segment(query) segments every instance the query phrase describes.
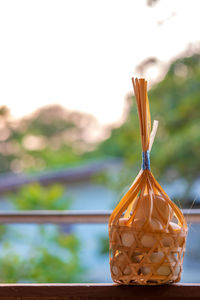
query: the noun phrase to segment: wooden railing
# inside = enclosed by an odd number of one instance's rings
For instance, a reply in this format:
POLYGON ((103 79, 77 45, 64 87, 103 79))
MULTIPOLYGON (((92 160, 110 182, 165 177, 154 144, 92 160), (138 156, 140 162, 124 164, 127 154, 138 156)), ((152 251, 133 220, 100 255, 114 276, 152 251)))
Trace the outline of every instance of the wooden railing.
MULTIPOLYGON (((0 224, 17 223, 29 223, 42 224, 49 223, 60 224, 65 223, 63 224, 92 223, 108 223, 108 221, 111 211, 107 210, 103 211, 95 211, 91 210, 85 211, 79 210, 81 211, 74 211, 70 210, 66 211, 60 210, 54 211, 56 210, 45 210, 47 211, 40 210, 35 211, 0 211, 0 224)), ((182 211, 188 223, 200 223, 200 209, 183 209, 182 211)))
POLYGON ((200 285, 196 284, 188 285, 184 284, 184 285, 179 284, 158 286, 121 286, 113 284, 5 284, 0 286, 0 300, 80 300, 115 300, 119 299, 124 300, 128 299, 135 300, 151 300, 155 299, 160 300, 179 300, 200 299, 200 285))

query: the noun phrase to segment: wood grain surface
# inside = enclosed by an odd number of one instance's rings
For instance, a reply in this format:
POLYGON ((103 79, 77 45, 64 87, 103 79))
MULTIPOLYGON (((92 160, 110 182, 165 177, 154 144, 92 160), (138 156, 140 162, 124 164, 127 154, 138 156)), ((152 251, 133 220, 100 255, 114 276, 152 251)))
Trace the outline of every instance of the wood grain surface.
POLYGON ((90 300, 94 299, 101 300, 123 299, 148 300, 156 299, 165 300, 196 299, 200 299, 200 284, 180 284, 157 286, 120 286, 113 284, 0 284, 0 300, 63 300, 83 300, 87 299, 90 300))

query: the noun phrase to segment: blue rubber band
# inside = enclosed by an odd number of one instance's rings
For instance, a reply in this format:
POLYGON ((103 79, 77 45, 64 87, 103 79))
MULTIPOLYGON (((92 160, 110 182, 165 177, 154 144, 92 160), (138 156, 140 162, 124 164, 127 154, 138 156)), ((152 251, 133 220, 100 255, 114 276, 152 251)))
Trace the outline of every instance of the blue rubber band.
POLYGON ((150 155, 149 150, 142 152, 142 169, 145 170, 150 170, 150 155))

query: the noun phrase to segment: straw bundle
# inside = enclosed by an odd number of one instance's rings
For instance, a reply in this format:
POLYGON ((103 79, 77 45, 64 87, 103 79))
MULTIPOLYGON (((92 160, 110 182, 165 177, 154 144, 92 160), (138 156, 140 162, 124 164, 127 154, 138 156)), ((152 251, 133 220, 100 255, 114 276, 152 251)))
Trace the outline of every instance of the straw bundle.
POLYGON ((111 275, 114 282, 125 284, 139 284, 146 285, 161 284, 180 281, 181 276, 183 259, 184 255, 187 232, 187 225, 183 215, 179 209, 170 199, 154 177, 150 170, 150 160, 149 156, 151 148, 156 131, 157 123, 154 123, 153 129, 151 134, 151 122, 148 98, 147 93, 147 82, 143 79, 133 79, 133 83, 137 104, 140 126, 143 156, 142 168, 133 184, 114 210, 109 219, 110 264, 111 275))

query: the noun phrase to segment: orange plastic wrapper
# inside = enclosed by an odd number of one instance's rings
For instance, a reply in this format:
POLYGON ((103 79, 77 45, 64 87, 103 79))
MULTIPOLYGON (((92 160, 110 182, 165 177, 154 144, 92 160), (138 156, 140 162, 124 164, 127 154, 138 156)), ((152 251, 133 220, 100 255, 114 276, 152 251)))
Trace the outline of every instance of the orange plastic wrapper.
POLYGON ((147 92, 147 81, 144 79, 132 79, 134 88, 138 111, 142 146, 142 168, 132 185, 112 213, 109 220, 109 233, 110 265, 111 275, 114 282, 121 284, 130 284, 153 285, 176 282, 180 281, 187 234, 187 225, 184 216, 178 207, 173 203, 154 177, 150 170, 150 152, 158 124, 156 120, 151 133, 151 121, 148 97, 147 92))

